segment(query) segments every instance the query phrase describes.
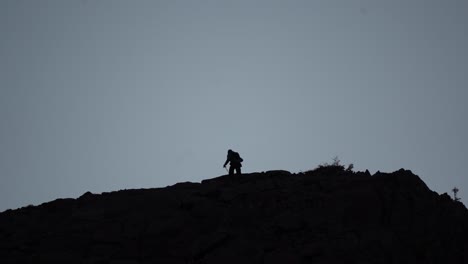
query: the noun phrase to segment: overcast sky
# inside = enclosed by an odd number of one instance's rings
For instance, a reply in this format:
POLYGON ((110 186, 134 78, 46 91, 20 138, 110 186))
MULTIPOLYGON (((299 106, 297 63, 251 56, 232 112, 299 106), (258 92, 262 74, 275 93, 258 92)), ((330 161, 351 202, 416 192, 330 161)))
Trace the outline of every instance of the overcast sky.
POLYGON ((1 0, 0 6, 0 210, 38 204, 59 198, 78 197, 87 191, 98 193, 122 189, 162 187, 184 181, 196 182, 227 173, 222 167, 229 147, 239 152, 244 159, 244 172, 251 172, 281 169, 297 172, 311 169, 338 156, 344 164, 354 163, 356 170, 392 172, 401 168, 409 169, 421 177, 432 190, 443 193, 457 186, 464 201, 468 201, 467 149, 468 49, 468 0, 348 0, 280 1, 241 0, 231 1, 209 0, 166 1, 140 0, 55 0, 1 0))

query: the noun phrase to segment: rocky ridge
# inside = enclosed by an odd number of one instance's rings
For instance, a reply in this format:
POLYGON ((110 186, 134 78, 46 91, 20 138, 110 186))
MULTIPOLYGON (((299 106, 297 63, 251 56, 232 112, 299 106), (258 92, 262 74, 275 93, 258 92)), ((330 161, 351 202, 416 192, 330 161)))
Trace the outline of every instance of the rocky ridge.
POLYGON ((179 183, 165 188, 126 190, 100 194, 87 193, 77 199, 60 199, 41 205, 6 211, 0 214, 0 263, 178 263, 416 263, 468 263, 468 211, 462 203, 454 201, 446 194, 440 195, 430 190, 422 180, 410 171, 402 169, 392 173, 351 172, 340 167, 330 166, 303 173, 293 174, 286 171, 272 171, 234 176, 223 176, 198 183, 179 183))

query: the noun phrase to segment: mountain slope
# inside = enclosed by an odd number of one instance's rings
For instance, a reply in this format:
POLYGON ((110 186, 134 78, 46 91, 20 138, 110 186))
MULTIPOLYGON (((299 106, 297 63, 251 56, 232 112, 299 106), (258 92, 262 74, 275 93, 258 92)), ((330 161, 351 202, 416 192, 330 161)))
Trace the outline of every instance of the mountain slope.
POLYGON ((405 170, 388 173, 349 172, 339 167, 330 166, 295 175, 285 171, 273 171, 235 176, 224 176, 196 183, 180 183, 166 188, 126 190, 98 195, 87 193, 77 199, 61 199, 38 206, 6 211, 0 214, 0 263, 233 263, 468 263, 468 211, 462 203, 453 201, 447 194, 440 195, 430 190, 419 177, 405 170))

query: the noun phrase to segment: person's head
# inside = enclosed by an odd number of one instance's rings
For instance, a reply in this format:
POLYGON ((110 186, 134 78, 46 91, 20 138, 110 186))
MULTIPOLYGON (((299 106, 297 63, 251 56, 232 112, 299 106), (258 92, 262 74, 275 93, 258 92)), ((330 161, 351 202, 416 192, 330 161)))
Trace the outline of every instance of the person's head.
POLYGON ((234 153, 233 152, 230 148, 228 151, 228 154, 234 153))

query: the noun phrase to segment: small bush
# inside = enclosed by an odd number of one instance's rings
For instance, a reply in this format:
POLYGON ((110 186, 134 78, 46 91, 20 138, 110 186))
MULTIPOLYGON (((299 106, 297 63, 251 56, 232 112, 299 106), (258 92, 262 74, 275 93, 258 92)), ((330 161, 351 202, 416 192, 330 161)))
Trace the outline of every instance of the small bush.
POLYGON ((333 161, 331 165, 334 166, 338 166, 336 167, 343 166, 339 163, 341 162, 339 158, 337 157, 339 156, 335 156, 332 160, 333 161))
POLYGON ((341 164, 341 162, 337 155, 333 158, 331 163, 323 163, 317 166, 318 167, 310 171, 312 172, 325 171, 332 171, 330 170, 337 171, 342 171, 353 172, 354 166, 352 163, 348 165, 348 166, 345 170, 345 166, 341 164))
POLYGON ((460 199, 462 199, 457 196, 459 189, 456 187, 455 186, 452 190, 453 194, 454 193, 453 197, 454 195, 453 200, 456 201, 460 201, 460 199))

